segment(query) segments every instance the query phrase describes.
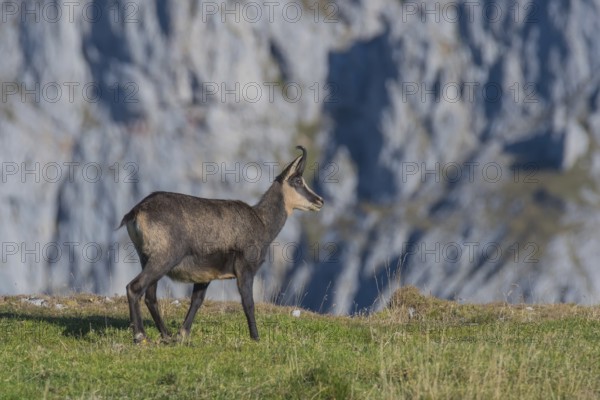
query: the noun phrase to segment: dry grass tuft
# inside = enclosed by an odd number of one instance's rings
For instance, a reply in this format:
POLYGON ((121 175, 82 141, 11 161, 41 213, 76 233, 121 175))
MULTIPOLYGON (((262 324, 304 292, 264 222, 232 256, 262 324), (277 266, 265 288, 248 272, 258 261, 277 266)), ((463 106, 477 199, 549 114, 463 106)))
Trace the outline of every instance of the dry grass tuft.
POLYGON ((422 294, 415 286, 406 286, 399 289, 392 295, 387 309, 382 314, 386 317, 392 318, 394 322, 407 323, 413 321, 419 321, 438 322, 446 324, 482 323, 498 321, 529 322, 557 320, 573 317, 581 317, 592 320, 600 320, 600 306, 583 306, 575 304, 512 304, 500 302, 481 304, 461 304, 455 301, 439 299, 433 296, 422 294))

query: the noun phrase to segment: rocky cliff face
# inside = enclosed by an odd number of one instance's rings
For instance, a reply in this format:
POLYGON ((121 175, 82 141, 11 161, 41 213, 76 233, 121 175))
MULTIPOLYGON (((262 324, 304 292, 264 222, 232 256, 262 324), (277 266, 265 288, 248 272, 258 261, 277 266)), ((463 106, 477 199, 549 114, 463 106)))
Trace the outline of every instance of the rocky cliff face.
MULTIPOLYGON (((92 291, 106 294, 123 293, 125 284, 140 270, 125 230, 115 231, 122 215, 152 190, 173 190, 207 197, 238 198, 255 203, 299 143, 309 148, 313 186, 328 202, 320 214, 293 215, 277 240, 256 284, 257 297, 333 313, 347 313, 380 307, 397 285, 413 284, 438 296, 473 301, 573 301, 587 304, 600 301, 600 274, 596 267, 595 233, 600 225, 598 75, 600 60, 596 37, 600 25, 598 1, 465 2, 351 1, 337 3, 296 1, 269 3, 181 2, 158 0, 103 2, 4 2, 0 27, 0 80, 2 84, 0 123, 2 174, 0 220, 2 243, 0 293, 92 291)), ((236 296, 231 282, 212 284, 208 295, 217 298, 236 296)), ((189 289, 166 282, 161 291, 180 296, 189 289)))

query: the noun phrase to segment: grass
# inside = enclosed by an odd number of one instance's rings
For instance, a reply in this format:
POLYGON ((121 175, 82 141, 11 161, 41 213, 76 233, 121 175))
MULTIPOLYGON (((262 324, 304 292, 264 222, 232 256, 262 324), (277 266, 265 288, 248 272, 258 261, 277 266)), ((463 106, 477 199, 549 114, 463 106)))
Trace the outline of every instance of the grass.
MULTIPOLYGON (((292 308, 259 303, 256 313, 262 342, 256 343, 249 339, 241 305, 234 303, 207 302, 196 318, 190 341, 182 344, 159 344, 157 332, 145 311, 147 332, 154 342, 145 346, 133 346, 125 299, 80 295, 59 298, 43 297, 44 305, 34 305, 24 297, 0 297, 0 398, 93 398, 188 398, 383 399, 414 398, 499 399, 544 398, 600 398, 600 307, 584 307, 573 305, 465 305, 421 295, 415 288, 405 288, 395 294, 389 308, 371 316, 341 317, 325 316, 303 311, 299 318, 291 315, 292 308)), ((175 331, 184 316, 188 304, 162 300, 161 309, 171 330, 175 331)))

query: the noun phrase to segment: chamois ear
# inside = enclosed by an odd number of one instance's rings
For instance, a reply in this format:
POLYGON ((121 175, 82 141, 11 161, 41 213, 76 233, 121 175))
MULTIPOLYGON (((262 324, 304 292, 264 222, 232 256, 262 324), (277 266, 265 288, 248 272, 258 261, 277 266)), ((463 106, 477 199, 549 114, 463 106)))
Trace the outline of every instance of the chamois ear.
POLYGON ((296 147, 301 150, 302 154, 293 160, 281 173, 275 180, 281 183, 287 179, 291 176, 295 174, 302 175, 306 164, 306 149, 300 145, 296 147))

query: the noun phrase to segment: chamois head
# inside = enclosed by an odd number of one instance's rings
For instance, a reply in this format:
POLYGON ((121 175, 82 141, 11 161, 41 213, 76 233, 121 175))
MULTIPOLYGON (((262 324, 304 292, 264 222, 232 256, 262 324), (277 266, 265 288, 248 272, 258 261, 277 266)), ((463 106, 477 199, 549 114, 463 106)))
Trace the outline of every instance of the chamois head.
POLYGON ((318 195, 311 189, 307 185, 303 177, 303 173, 306 165, 306 149, 300 145, 296 147, 302 151, 302 154, 292 161, 275 180, 281 184, 286 210, 290 215, 293 209, 317 211, 321 209, 324 203, 323 198, 318 195))

